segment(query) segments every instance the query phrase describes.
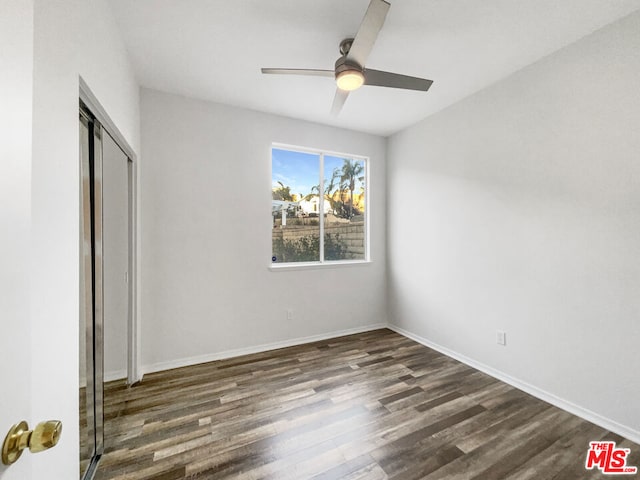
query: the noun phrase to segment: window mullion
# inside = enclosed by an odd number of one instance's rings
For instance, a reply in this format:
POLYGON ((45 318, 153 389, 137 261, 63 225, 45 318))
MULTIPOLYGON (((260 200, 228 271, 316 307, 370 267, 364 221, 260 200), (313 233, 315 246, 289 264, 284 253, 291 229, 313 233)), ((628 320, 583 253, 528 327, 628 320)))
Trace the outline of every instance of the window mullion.
POLYGON ((324 153, 320 153, 319 180, 319 193, 318 191, 319 199, 319 237, 319 260, 321 263, 324 262, 324 153))

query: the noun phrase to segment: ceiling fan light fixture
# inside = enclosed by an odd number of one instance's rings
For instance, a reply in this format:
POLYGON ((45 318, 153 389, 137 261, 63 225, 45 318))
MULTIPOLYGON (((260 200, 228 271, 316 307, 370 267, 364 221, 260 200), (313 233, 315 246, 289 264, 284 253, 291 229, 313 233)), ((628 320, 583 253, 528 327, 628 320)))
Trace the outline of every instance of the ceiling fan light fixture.
POLYGON ((364 83, 364 76, 362 72, 357 70, 353 70, 345 70, 341 72, 336 75, 336 83, 338 88, 345 91, 352 91, 357 89, 361 87, 364 83))

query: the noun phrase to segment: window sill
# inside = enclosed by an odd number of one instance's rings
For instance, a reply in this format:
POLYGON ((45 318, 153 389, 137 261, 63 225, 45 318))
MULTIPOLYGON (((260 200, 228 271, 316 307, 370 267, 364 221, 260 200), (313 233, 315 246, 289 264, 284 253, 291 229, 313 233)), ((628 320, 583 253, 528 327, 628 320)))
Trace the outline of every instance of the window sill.
POLYGON ((268 267, 270 271, 276 272, 280 271, 303 270, 308 270, 352 267, 369 265, 373 262, 369 260, 353 260, 351 261, 329 261, 321 263, 317 262, 303 262, 293 263, 273 264, 268 267))

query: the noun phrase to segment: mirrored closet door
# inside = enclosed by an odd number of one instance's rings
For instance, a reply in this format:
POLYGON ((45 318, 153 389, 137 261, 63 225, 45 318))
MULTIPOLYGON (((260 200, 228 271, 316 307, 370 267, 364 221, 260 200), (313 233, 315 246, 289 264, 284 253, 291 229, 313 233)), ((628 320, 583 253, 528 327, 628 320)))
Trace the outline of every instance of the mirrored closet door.
POLYGON ((109 396, 125 390, 135 378, 132 372, 133 344, 133 265, 133 165, 129 156, 109 132, 81 101, 80 121, 81 213, 80 217, 81 247, 80 363, 80 478, 88 480, 93 477, 105 448, 118 434, 110 422, 119 414, 111 405, 109 396))
POLYGON ((81 108, 79 117, 80 135, 80 169, 81 173, 80 198, 80 252, 81 256, 80 267, 80 356, 79 360, 80 396, 80 478, 89 478, 93 475, 98 461, 103 452, 103 347, 102 252, 102 181, 102 128, 85 108, 81 108))

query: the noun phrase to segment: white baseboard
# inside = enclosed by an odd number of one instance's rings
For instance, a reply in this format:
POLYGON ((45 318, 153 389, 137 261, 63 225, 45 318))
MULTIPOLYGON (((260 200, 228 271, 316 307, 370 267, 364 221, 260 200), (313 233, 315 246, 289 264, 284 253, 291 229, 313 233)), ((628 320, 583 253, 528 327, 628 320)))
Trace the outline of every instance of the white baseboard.
POLYGON ((491 367, 435 343, 395 325, 390 324, 386 327, 402 335, 487 374, 527 393, 546 402, 584 419, 605 429, 622 436, 636 443, 640 443, 640 431, 628 427, 557 396, 528 383, 513 377, 491 367))
POLYGON ((143 374, 183 367, 246 355, 315 342, 342 336, 366 332, 383 328, 387 328, 387 323, 379 323, 370 325, 343 330, 330 332, 306 337, 301 337, 284 341, 225 351, 163 362, 143 366, 142 369, 143 374))

